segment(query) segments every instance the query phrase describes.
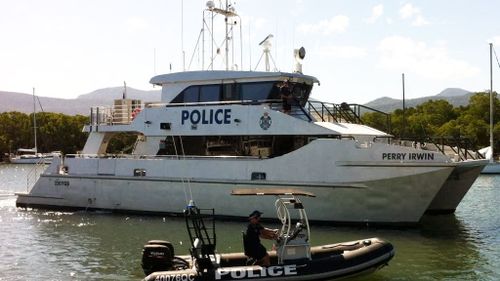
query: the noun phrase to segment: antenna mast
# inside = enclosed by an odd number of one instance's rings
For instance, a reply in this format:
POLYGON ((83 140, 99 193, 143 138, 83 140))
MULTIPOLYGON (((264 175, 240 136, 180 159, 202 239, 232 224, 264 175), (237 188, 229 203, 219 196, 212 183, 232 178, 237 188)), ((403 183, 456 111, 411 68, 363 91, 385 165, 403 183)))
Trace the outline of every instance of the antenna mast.
MULTIPOLYGON (((225 18, 225 54, 226 70, 229 70, 229 40, 231 40, 228 33, 229 28, 228 24, 228 18, 227 14, 224 14, 225 18)), ((226 0, 225 11, 228 11, 228 0, 226 0)))
POLYGON ((125 99, 127 98, 127 92, 126 81, 122 82, 124 83, 123 93, 122 94, 122 98, 125 99))
POLYGON ((33 107, 34 107, 33 111, 33 115, 34 131, 34 142, 35 148, 34 146, 35 154, 37 154, 38 153, 37 148, 37 132, 36 115, 36 102, 35 93, 35 89, 33 86, 33 107))
MULTIPOLYGON (((216 57, 221 54, 225 69, 226 70, 237 68, 237 64, 235 63, 234 44, 234 26, 238 24, 240 25, 240 47, 241 53, 243 52, 242 41, 242 35, 241 18, 235 11, 233 4, 228 0, 225 1, 225 6, 223 6, 219 0, 219 7, 211 0, 206 2, 206 8, 203 12, 203 24, 191 61, 193 58, 196 51, 199 47, 201 39, 202 59, 202 69, 205 69, 205 32, 208 32, 210 37, 210 62, 207 68, 213 70, 216 57), (216 41, 214 30, 214 20, 218 14, 224 16, 225 31, 225 35, 221 45, 224 44, 224 48, 219 47, 216 41), (232 52, 231 57, 228 53, 232 52), (238 18, 238 20, 232 19, 234 18, 238 18), (222 57, 222 49, 224 53, 222 57)), ((241 56, 241 64, 243 64, 243 59, 241 56)))
POLYGON ((493 126, 494 118, 494 113, 493 92, 493 81, 492 58, 493 44, 489 42, 490 48, 490 143, 491 155, 490 162, 494 162, 494 147, 493 134, 494 124, 493 126))
POLYGON ((183 9, 183 4, 184 0, 181 0, 181 41, 182 55, 183 71, 185 71, 185 57, 184 42, 183 37, 184 39, 183 32, 184 28, 183 27, 183 20, 184 16, 183 9))

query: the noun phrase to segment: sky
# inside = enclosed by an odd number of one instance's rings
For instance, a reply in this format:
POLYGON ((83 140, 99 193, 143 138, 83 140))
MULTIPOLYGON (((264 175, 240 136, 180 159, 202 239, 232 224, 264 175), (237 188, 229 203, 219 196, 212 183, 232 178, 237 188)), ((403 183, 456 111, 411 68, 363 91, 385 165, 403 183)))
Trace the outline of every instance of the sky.
MULTIPOLYGON (((363 104, 381 97, 402 98, 402 74, 405 73, 405 94, 408 99, 437 94, 447 88, 461 88, 471 91, 483 91, 490 88, 489 45, 491 41, 500 56, 500 1, 484 0, 360 1, 341 0, 238 0, 233 5, 241 19, 235 27, 234 38, 235 59, 230 65, 243 70, 264 70, 264 62, 257 63, 263 52, 258 43, 272 33, 271 45, 272 69, 287 72, 293 71, 295 62, 292 50, 304 46, 307 55, 303 61, 303 73, 319 78, 320 84, 313 88, 312 97, 324 101, 339 103, 343 102, 363 104)), ((202 61, 206 69, 210 58, 202 59, 204 45, 205 55, 210 53, 209 34, 205 35, 205 45, 201 39, 206 0, 43 0, 0 0, 0 91, 31 93, 34 86, 37 95, 70 99, 102 88, 122 86, 124 81, 131 87, 143 90, 159 89, 148 83, 152 76, 166 73, 201 69, 202 61)), ((500 83, 500 69, 494 57, 493 86, 496 91, 500 83)), ((214 18, 214 34, 223 34, 224 26, 220 16, 214 18)), ((224 68, 219 55, 213 64, 216 69, 224 68)), ((218 46, 224 49, 220 39, 214 38, 218 46)), ((209 16, 205 22, 210 26, 209 16)))

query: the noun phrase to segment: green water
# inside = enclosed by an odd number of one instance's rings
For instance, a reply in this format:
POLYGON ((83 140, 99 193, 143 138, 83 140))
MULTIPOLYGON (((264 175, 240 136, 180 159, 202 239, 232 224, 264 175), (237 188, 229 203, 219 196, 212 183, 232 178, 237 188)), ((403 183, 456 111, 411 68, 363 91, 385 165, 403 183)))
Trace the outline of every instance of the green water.
MULTIPOLYGON (((168 240, 173 243, 177 254, 186 254, 189 243, 184 225, 184 220, 180 218, 114 215, 103 213, 71 212, 72 213, 16 209, 14 192, 26 190, 26 175, 29 165, 0 165, 0 280, 138 280, 144 277, 140 265, 142 247, 146 241, 154 239, 168 240)), ((480 176, 454 215, 426 216, 418 228, 388 229, 365 227, 312 227, 312 244, 316 245, 374 237, 380 237, 393 243, 396 248, 396 255, 389 265, 376 273, 350 280, 500 280, 500 187, 500 176, 480 176)), ((242 251, 241 232, 247 226, 240 222, 217 222, 218 252, 242 251)))

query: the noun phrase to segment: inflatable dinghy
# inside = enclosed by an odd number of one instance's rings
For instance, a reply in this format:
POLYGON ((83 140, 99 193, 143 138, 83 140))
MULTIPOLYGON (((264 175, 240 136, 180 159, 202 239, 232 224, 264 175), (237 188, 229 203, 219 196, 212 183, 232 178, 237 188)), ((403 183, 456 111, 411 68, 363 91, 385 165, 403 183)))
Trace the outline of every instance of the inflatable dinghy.
POLYGON ((372 238, 355 241, 310 247, 310 228, 305 209, 299 197, 303 196, 314 197, 313 193, 289 189, 241 189, 233 191, 233 195, 243 196, 258 195, 268 195, 277 197, 275 204, 279 220, 282 224, 275 243, 276 251, 270 251, 271 265, 266 267, 255 265, 253 260, 244 253, 216 253, 215 216, 214 209, 199 209, 192 203, 184 210, 187 229, 191 243, 190 255, 182 256, 175 256, 173 245, 167 241, 159 240, 151 240, 143 248, 142 267, 147 276, 144 280, 168 281, 229 280, 333 280, 373 272, 387 265, 396 252, 390 243, 377 238, 372 238))

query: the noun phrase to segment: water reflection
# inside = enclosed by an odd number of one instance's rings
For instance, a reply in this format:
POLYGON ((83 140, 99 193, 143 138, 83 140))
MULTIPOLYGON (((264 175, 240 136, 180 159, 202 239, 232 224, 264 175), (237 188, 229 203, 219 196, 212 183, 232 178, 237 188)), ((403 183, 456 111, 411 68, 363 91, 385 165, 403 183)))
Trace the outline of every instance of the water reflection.
MULTIPOLYGON (((15 273, 27 277, 64 278, 71 277, 88 280, 134 280, 144 277, 139 263, 141 250, 146 241, 154 239, 164 239, 173 242, 177 254, 184 254, 188 252, 189 243, 185 229, 185 223, 182 218, 129 216, 81 212, 67 213, 16 210, 14 214, 16 223, 26 229, 20 240, 8 251, 12 257, 16 256, 15 273), (33 264, 44 264, 48 267, 36 271, 36 276, 26 276, 33 264)), ((422 228, 391 229, 313 226, 312 231, 312 245, 319 245, 378 236, 392 242, 396 248, 396 256, 388 267, 372 275, 353 280, 448 280, 459 279, 480 280, 475 268, 486 262, 478 251, 478 243, 474 233, 469 231, 454 215, 426 217, 422 228), (418 272, 418 278, 414 278, 418 272)), ((246 225, 241 222, 218 222, 218 248, 220 252, 242 251, 241 232, 246 225)))
MULTIPOLYGON (((61 280, 65 279, 86 280, 137 280, 143 277, 140 263, 142 246, 149 240, 162 239, 172 241, 177 254, 188 254, 189 243, 183 218, 134 216, 79 212, 53 212, 16 209, 14 192, 24 188, 19 179, 26 171, 25 167, 14 168, 12 164, 8 169, 0 166, 0 226, 0 280, 61 280)), ((389 266, 372 275, 357 278, 352 280, 500 280, 500 271, 497 267, 500 262, 500 218, 498 212, 500 189, 500 177, 485 177, 481 176, 459 206, 455 215, 425 216, 420 227, 394 229, 353 227, 312 226, 311 243, 316 245, 355 240, 376 236, 389 241, 396 246, 396 255, 389 266)), ((241 231, 246 228, 245 222, 217 222, 217 245, 219 252, 242 252, 241 231)), ((265 224, 271 228, 276 225, 265 224)), ((272 245, 266 241, 269 249, 272 245)))

